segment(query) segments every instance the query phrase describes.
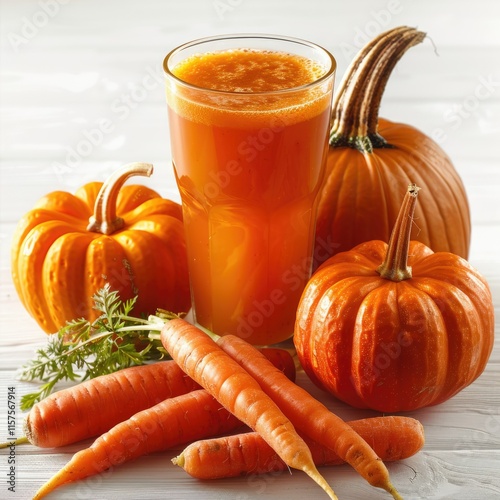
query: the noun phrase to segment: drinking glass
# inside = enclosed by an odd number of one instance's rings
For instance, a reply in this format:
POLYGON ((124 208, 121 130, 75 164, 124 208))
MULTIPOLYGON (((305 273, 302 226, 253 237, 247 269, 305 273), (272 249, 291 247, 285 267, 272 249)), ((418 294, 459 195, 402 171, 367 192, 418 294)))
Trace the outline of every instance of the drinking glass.
POLYGON ((236 34, 194 40, 171 51, 164 60, 171 146, 174 172, 182 203, 185 228, 194 319, 201 326, 219 335, 235 334, 256 345, 268 345, 283 341, 293 335, 296 311, 301 294, 310 276, 312 262, 317 200, 325 168, 336 62, 328 51, 310 42, 288 37, 236 34), (201 79, 194 81, 178 68, 190 68, 201 79), (312 75, 307 83, 297 84, 297 76, 303 73, 312 75), (244 66, 249 54, 257 60, 244 66))

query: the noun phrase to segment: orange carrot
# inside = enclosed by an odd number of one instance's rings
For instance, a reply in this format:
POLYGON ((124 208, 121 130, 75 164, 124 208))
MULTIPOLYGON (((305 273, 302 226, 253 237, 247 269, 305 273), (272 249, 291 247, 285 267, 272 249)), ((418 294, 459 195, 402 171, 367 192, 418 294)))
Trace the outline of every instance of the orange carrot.
MULTIPOLYGON (((200 386, 184 373, 174 361, 169 360, 124 369, 114 373, 100 376, 52 394, 40 402, 34 405, 24 422, 24 436, 15 441, 16 445, 30 443, 39 447, 60 447, 99 435, 138 412, 162 401, 200 388, 200 386)), ((292 356, 285 349, 271 348, 264 348, 260 350, 289 380, 295 380, 295 366, 292 356)), ((0 443, 0 449, 10 446, 12 442, 0 443)))
MULTIPOLYGON (((250 432, 234 435, 197 441, 191 444, 178 456, 172 459, 173 463, 181 467, 192 476, 199 479, 212 479, 261 474, 286 470, 287 466, 256 432, 250 432)), ((413 418, 398 416, 383 416, 347 422, 358 434, 368 442, 379 457, 384 461, 395 461, 407 458, 418 452, 425 443, 423 425, 413 418)), ((335 465, 345 463, 335 452, 321 444, 304 437, 311 451, 316 466, 335 465)))
POLYGON ((134 415, 129 419, 120 423, 98 438, 90 447, 77 452, 67 464, 37 491, 32 500, 41 499, 56 488, 68 483, 91 476, 143 455, 165 450, 183 443, 228 432, 242 425, 238 419, 223 409, 219 403, 202 388, 192 392, 169 399, 134 415))
POLYGON ((366 441, 359 436, 349 425, 329 410, 320 402, 311 396, 307 391, 290 381, 272 365, 252 346, 244 340, 232 335, 228 335, 217 339, 217 343, 223 350, 257 380, 264 392, 268 394, 293 424, 299 432, 335 451, 338 456, 355 468, 357 472, 373 486, 382 488, 390 493, 396 499, 402 499, 391 482, 387 468, 366 441))
POLYGON ((33 406, 24 422, 24 433, 31 444, 41 447, 58 447, 99 435, 143 409, 148 408, 168 398, 175 397, 201 387, 185 374, 174 361, 168 360, 145 365, 131 367, 109 374, 100 376, 52 394, 33 406))
MULTIPOLYGON (((88 448, 76 453, 67 465, 40 488, 34 498, 41 498, 59 486, 99 473, 112 467, 143 455, 168 449, 173 446, 210 436, 224 433, 243 425, 237 418, 227 411, 210 395, 206 391, 199 389, 192 392, 168 399, 156 405, 141 411, 115 426, 101 436, 88 448)), ((267 348, 260 351, 276 365, 278 370, 295 380, 295 367, 292 356, 286 350, 267 348)), ((179 369, 185 379, 189 377, 179 369)), ((159 385, 163 382, 158 380, 159 385)))
POLYGON ((290 352, 284 349, 278 348, 267 347, 265 348, 260 348, 259 351, 264 354, 267 359, 291 381, 295 381, 296 377, 296 368, 293 356, 290 352))
MULTIPOLYGON (((208 336, 198 328, 182 319, 174 319, 167 322, 161 331, 162 344, 172 357, 187 374, 201 385, 229 411, 252 429, 258 432, 262 437, 278 454, 288 466, 306 472, 333 499, 337 498, 330 486, 317 470, 309 449, 290 421, 279 409, 272 399, 264 393, 256 380, 235 361, 230 357, 208 336)), ((280 369, 276 371, 286 379, 280 369)))

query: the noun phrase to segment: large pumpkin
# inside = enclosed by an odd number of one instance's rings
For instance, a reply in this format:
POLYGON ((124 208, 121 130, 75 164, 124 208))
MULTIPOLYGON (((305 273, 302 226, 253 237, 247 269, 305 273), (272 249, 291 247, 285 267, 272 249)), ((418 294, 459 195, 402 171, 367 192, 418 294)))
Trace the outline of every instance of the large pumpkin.
POLYGON ((470 384, 483 372, 491 353, 494 337, 494 311, 492 298, 487 282, 465 259, 448 252, 435 252, 419 241, 409 241, 417 193, 417 187, 411 187, 407 194, 389 243, 378 240, 363 243, 348 251, 339 253, 327 260, 311 278, 305 289, 298 308, 294 340, 301 366, 316 384, 352 406, 387 412, 408 411, 446 401, 470 384))
POLYGON ((400 207, 400 186, 414 182, 426 191, 426 203, 417 207, 415 217, 418 228, 415 238, 436 251, 448 251, 468 259, 471 226, 468 199, 461 179, 448 156, 436 142, 413 126, 389 121, 378 117, 379 108, 383 92, 392 70, 405 51, 424 40, 425 34, 412 28, 399 27, 382 34, 362 49, 351 65, 339 87, 333 104, 333 118, 325 181, 319 196, 316 236, 315 267, 336 253, 347 250, 364 241, 377 240, 388 241, 400 207))
POLYGON ((151 175, 153 169, 150 164, 134 163, 119 170, 104 183, 94 182, 85 185, 74 194, 62 191, 53 192, 42 198, 19 222, 14 236, 12 248, 12 276, 20 300, 45 332, 54 333, 72 319, 81 318, 94 319, 98 314, 93 308, 93 295, 106 284, 118 292, 122 301, 137 296, 134 314, 152 314, 160 307, 176 312, 186 312, 190 307, 190 299, 186 252, 180 204, 163 198, 150 188, 140 185, 121 186, 132 175, 151 175))

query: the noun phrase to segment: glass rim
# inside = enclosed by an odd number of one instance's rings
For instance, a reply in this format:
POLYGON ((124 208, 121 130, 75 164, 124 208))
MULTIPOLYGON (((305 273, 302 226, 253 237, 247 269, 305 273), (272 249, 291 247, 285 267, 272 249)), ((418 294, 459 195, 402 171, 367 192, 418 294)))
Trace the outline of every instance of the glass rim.
POLYGON ((218 95, 244 96, 257 95, 274 95, 307 90, 326 81, 334 75, 336 70, 337 65, 335 57, 325 48, 315 43, 300 38, 288 36, 260 33, 243 33, 239 34, 227 34, 203 37, 186 42, 180 45, 168 52, 163 61, 163 71, 167 77, 173 79, 176 83, 193 90, 217 94, 218 95), (168 66, 169 60, 175 55, 185 49, 206 43, 225 40, 248 39, 264 39, 295 43, 312 49, 321 51, 329 60, 330 66, 325 73, 315 80, 306 84, 278 90, 258 91, 230 91, 207 88, 189 83, 179 78, 172 73, 168 66))

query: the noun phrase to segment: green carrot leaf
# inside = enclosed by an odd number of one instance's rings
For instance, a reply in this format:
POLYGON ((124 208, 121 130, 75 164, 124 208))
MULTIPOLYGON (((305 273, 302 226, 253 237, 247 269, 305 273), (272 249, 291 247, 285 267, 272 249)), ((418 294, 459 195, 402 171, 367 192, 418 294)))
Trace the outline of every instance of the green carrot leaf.
MULTIPOLYGON (((19 380, 42 383, 37 390, 21 397, 21 409, 26 412, 36 403, 50 394, 56 389, 58 383, 65 381, 75 382, 93 378, 114 372, 124 368, 170 357, 161 344, 160 340, 149 335, 147 319, 131 316, 137 297, 124 301, 120 299, 118 291, 112 291, 108 283, 93 296, 94 308, 102 314, 93 322, 81 318, 70 321, 55 334, 49 336, 45 346, 37 350, 33 359, 20 368, 19 380)), ((161 312, 165 318, 171 313, 161 312)), ((150 330, 158 330, 152 326, 150 330)))

